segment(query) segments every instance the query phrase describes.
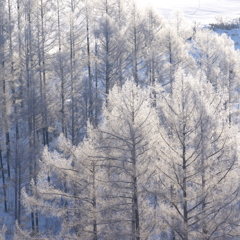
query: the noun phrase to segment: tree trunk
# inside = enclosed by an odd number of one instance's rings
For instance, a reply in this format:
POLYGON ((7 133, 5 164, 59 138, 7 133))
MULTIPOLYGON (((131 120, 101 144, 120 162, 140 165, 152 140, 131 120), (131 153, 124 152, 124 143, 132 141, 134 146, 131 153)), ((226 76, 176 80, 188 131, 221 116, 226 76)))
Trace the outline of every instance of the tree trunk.
POLYGON ((3 190, 4 206, 4 210, 6 213, 8 209, 7 208, 7 202, 6 189, 5 176, 3 164, 2 153, 1 147, 0 149, 0 165, 2 174, 3 190))
MULTIPOLYGON (((133 132, 132 141, 133 139, 132 152, 132 157, 133 169, 132 184, 133 189, 132 204, 132 235, 133 235, 132 239, 135 240, 140 240, 140 220, 139 215, 138 196, 138 191, 137 172, 137 167, 136 150, 135 135, 133 132)), ((133 124, 134 122, 134 115, 133 117, 133 124)), ((134 112, 133 115, 135 114, 134 112)))
POLYGON ((97 240, 98 238, 97 220, 97 215, 96 217, 97 210, 97 206, 96 189, 96 173, 95 164, 93 161, 92 166, 93 182, 93 212, 94 216, 93 221, 93 240, 97 240))
POLYGON ((86 19, 87 37, 87 58, 88 76, 88 94, 89 98, 88 111, 88 117, 90 121, 90 122, 92 125, 94 121, 93 118, 93 97, 92 80, 92 76, 91 61, 90 44, 90 39, 89 22, 89 18, 88 5, 86 8, 86 19))
POLYGON ((57 23, 58 29, 57 27, 58 40, 58 44, 59 64, 60 76, 61 88, 60 92, 61 104, 61 116, 62 132, 66 138, 67 136, 66 122, 65 109, 65 89, 64 72, 63 67, 62 48, 62 42, 61 29, 60 10, 59 0, 57 0, 57 23))

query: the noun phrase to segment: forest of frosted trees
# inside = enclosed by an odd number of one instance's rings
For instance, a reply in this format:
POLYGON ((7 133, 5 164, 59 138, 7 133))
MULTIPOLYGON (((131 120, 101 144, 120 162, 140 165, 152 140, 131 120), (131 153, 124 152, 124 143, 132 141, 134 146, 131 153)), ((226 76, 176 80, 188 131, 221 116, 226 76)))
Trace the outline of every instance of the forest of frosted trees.
POLYGON ((179 12, 173 13, 170 20, 163 19, 152 7, 140 8, 131 0, 0 0, 0 186, 0 239, 30 240, 45 239, 114 240, 216 240, 240 239, 240 208, 239 155, 240 53, 234 49, 234 42, 224 34, 220 36, 212 31, 187 22, 179 12))

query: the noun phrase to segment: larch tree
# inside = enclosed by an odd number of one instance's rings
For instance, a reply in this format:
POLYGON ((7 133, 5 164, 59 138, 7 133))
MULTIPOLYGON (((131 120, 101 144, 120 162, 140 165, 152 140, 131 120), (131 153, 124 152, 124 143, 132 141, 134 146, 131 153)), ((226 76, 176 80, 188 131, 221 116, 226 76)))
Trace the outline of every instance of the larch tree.
POLYGON ((40 123, 38 123, 39 127, 42 138, 43 145, 49 145, 50 113, 51 103, 49 97, 49 91, 50 85, 49 81, 51 68, 50 67, 50 52, 54 47, 53 43, 54 43, 52 31, 53 31, 53 12, 50 11, 52 6, 50 1, 39 0, 37 4, 36 13, 37 18, 36 22, 37 38, 37 47, 38 71, 38 76, 40 96, 40 100, 41 106, 40 110, 41 114, 40 123))
POLYGON ((93 52, 92 50, 93 46, 92 41, 91 43, 93 33, 92 32, 93 25, 92 24, 92 11, 92 7, 89 1, 86 1, 85 4, 84 8, 86 36, 86 40, 87 60, 87 66, 88 74, 87 72, 88 77, 87 86, 88 91, 88 96, 87 103, 88 101, 87 108, 88 108, 87 115, 91 123, 94 123, 94 110, 96 107, 94 103, 94 93, 93 74, 93 52))
POLYGON ((131 70, 130 76, 131 75, 134 79, 134 81, 138 84, 144 82, 144 78, 142 72, 145 66, 144 65, 144 61, 143 57, 145 48, 144 35, 144 21, 145 19, 142 13, 138 8, 137 4, 133 1, 131 1, 130 9, 130 13, 128 25, 127 36, 127 41, 129 54, 128 59, 129 57, 129 66, 131 70))
POLYGON ((90 15, 88 1, 84 2, 73 0, 67 5, 66 21, 68 29, 65 34, 66 40, 64 44, 67 57, 65 61, 66 69, 66 74, 65 78, 70 82, 66 84, 66 114, 66 121, 67 131, 72 140, 72 143, 77 145, 83 137, 80 133, 85 131, 87 119, 90 118, 92 122, 93 101, 92 98, 92 68, 91 49, 92 47, 90 42, 91 38, 91 31, 90 33, 91 26, 89 22, 90 15))
POLYGON ((237 166, 238 168, 238 151, 235 133, 235 128, 229 128, 226 112, 223 105, 224 101, 224 96, 216 95, 210 83, 203 79, 187 75, 182 71, 178 71, 175 77, 171 96, 162 89, 158 91, 157 107, 159 111, 161 129, 159 138, 161 142, 158 155, 159 161, 157 165, 158 171, 157 180, 160 186, 159 195, 161 198, 160 208, 161 215, 169 229, 168 233, 170 239, 212 239, 216 238, 221 239, 229 239, 234 236, 235 230, 232 226, 239 221, 235 214, 238 199, 239 185, 231 183, 238 182, 237 166))
POLYGON ((127 51, 127 47, 125 35, 127 31, 127 25, 128 25, 127 21, 129 13, 127 11, 129 4, 126 0, 117 0, 117 5, 115 9, 115 16, 114 18, 117 25, 118 30, 117 31, 117 42, 118 46, 122 46, 116 49, 116 56, 115 56, 117 61, 116 64, 116 69, 115 78, 116 84, 122 86, 127 76, 128 71, 126 70, 127 68, 127 60, 128 56, 127 51))
POLYGON ((191 39, 193 35, 193 30, 192 23, 187 20, 184 16, 183 12, 179 11, 174 11, 171 13, 171 17, 169 21, 169 25, 173 27, 175 30, 178 36, 186 42, 186 41, 191 39))
MULTIPOLYGON (((155 158, 156 148, 155 144, 158 127, 158 118, 149 98, 150 90, 137 87, 133 81, 128 81, 121 87, 115 86, 109 93, 107 106, 103 112, 104 119, 98 129, 88 128, 86 139, 75 148, 62 134, 58 142, 58 148, 54 151, 50 151, 46 148, 43 154, 36 185, 32 182, 32 196, 23 191, 25 206, 30 210, 37 206, 39 210, 46 214, 50 212, 57 217, 55 224, 62 222, 54 234, 63 237, 98 239, 110 239, 114 238, 123 239, 128 238, 136 240, 150 237, 155 224, 152 219, 154 208, 152 201, 152 195, 145 189, 155 171, 155 158), (51 181, 48 181, 48 173, 51 177, 51 181)), ((18 236, 23 234, 19 229, 18 236)))
POLYGON ((61 0, 57 0, 52 6, 54 13, 54 21, 56 21, 56 28, 54 29, 55 33, 55 45, 57 50, 55 52, 55 58, 53 62, 55 74, 55 81, 57 86, 57 90, 59 94, 58 99, 59 97, 60 104, 58 104, 59 110, 58 118, 60 119, 61 125, 61 132, 66 136, 68 135, 66 117, 67 117, 66 102, 67 104, 69 85, 69 80, 68 76, 69 72, 67 70, 68 55, 66 51, 65 40, 66 21, 65 20, 67 14, 67 10, 65 2, 61 0))
POLYGON ((115 26, 116 22, 115 18, 113 17, 115 13, 114 9, 114 5, 113 1, 109 0, 98 1, 97 12, 95 17, 99 24, 95 30, 98 41, 98 55, 99 77, 101 81, 100 84, 103 85, 103 90, 102 90, 106 97, 112 87, 115 83, 115 78, 117 71, 117 57, 119 45, 118 38, 118 28, 115 26), (99 16, 100 13, 100 18, 99 16))
POLYGON ((6 46, 8 36, 7 31, 8 24, 7 19, 6 2, 1 0, 0 5, 0 16, 1 14, 0 21, 0 60, 1 58, 0 65, 1 73, 0 84, 1 90, 0 88, 1 96, 0 101, 1 105, 0 126, 1 124, 0 139, 0 163, 2 182, 2 186, 1 186, 3 197, 3 206, 4 212, 8 212, 7 199, 7 191, 6 176, 10 177, 10 172, 9 151, 10 147, 9 132, 9 127, 10 101, 10 96, 9 92, 10 86, 10 82, 8 81, 9 71, 8 73, 9 67, 9 63, 7 55, 8 51, 7 50, 7 44, 6 46), (4 154, 6 151, 6 164, 5 163, 4 154), (7 169, 7 176, 5 171, 6 171, 7 169), (6 168, 4 166, 6 165, 6 168))
POLYGON ((230 125, 232 121, 232 115, 236 109, 236 105, 239 101, 237 98, 239 83, 238 79, 239 73, 237 66, 239 61, 239 53, 235 49, 234 44, 232 40, 228 38, 226 34, 223 34, 220 36, 207 30, 203 31, 198 30, 196 34, 193 45, 194 49, 193 53, 196 57, 196 61, 197 65, 203 74, 206 75, 208 81, 214 86, 215 90, 220 93, 223 92, 229 97, 226 100, 225 106, 228 111, 228 120, 230 125))
POLYGON ((189 53, 190 47, 188 43, 180 36, 178 34, 176 27, 170 25, 166 25, 161 32, 162 37, 161 35, 160 41, 161 40, 160 44, 162 48, 163 54, 164 55, 166 68, 167 68, 164 85, 168 85, 170 90, 171 91, 174 80, 175 74, 177 70, 181 68, 188 72, 192 72, 195 68, 194 67, 194 61, 192 57, 189 53))
POLYGON ((154 208, 151 204, 151 198, 145 189, 154 171, 155 149, 154 145, 157 128, 157 116, 149 98, 150 90, 138 87, 133 79, 125 83, 122 88, 115 86, 109 94, 107 105, 103 112, 104 119, 99 129, 99 134, 100 138, 98 151, 101 157, 105 171, 105 186, 104 190, 105 206, 103 210, 106 215, 107 229, 105 230, 106 234, 105 239, 129 239, 138 240, 150 237, 153 226, 152 213, 154 208))
MULTIPOLYGON (((39 173, 37 180, 37 184, 32 183, 33 196, 31 196, 24 191, 23 194, 26 208, 30 210, 37 207, 45 217, 45 221, 49 221, 49 226, 45 226, 49 234, 41 233, 42 236, 49 237, 57 236, 69 239, 98 239, 96 215, 100 215, 96 212, 97 186, 96 182, 97 176, 97 166, 92 162, 95 161, 94 144, 94 138, 87 138, 81 143, 77 147, 72 145, 70 140, 61 135, 58 140, 57 149, 50 152, 46 146, 42 156, 39 173), (93 165, 95 168, 93 172, 93 165), (49 182, 49 175, 51 180, 49 182)), ((21 238, 26 233, 30 240, 32 235, 19 229, 15 235, 21 238)))
POLYGON ((211 82, 214 87, 216 91, 219 91, 219 79, 221 70, 220 67, 221 57, 222 59, 223 55, 221 55, 221 51, 222 47, 221 46, 222 42, 217 33, 215 33, 209 30, 201 30, 196 32, 194 39, 193 47, 194 49, 193 53, 196 58, 196 60, 197 66, 206 77, 209 82, 211 82))
POLYGON ((238 90, 240 82, 239 81, 240 72, 237 66, 240 64, 240 56, 239 52, 235 50, 234 43, 226 34, 223 34, 219 37, 222 43, 222 45, 221 43, 222 48, 218 50, 221 51, 222 59, 221 57, 220 67, 221 71, 220 72, 219 84, 218 84, 220 89, 225 93, 227 97, 225 105, 227 111, 229 124, 236 123, 236 121, 238 116, 237 109, 237 105, 239 104, 238 93, 239 95, 239 90, 238 90))
POLYGON ((164 72, 164 62, 163 64, 164 58, 163 52, 161 49, 161 44, 158 43, 161 41, 161 29, 162 29, 164 25, 164 21, 163 20, 153 8, 147 8, 145 13, 144 36, 144 40, 146 47, 144 50, 144 59, 146 67, 146 76, 148 79, 147 85, 148 84, 154 85, 157 82, 161 82, 162 80, 162 76, 161 72, 164 72))

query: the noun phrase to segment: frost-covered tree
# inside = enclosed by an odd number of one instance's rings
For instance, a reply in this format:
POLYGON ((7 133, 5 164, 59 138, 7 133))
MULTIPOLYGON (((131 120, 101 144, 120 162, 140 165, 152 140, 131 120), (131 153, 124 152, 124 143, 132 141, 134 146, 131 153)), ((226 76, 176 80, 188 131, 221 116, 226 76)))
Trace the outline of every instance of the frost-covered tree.
POLYGON ((222 43, 221 39, 218 35, 218 34, 213 32, 209 30, 200 30, 196 32, 193 45, 194 49, 193 53, 196 59, 197 66, 206 77, 209 82, 211 82, 214 87, 216 91, 219 91, 219 79, 221 71, 220 67, 220 63, 223 56, 221 52, 222 48, 222 43))
POLYGON ((8 36, 7 31, 8 25, 6 7, 6 1, 0 1, 0 60, 0 69, 1 73, 0 82, 0 95, 1 93, 0 102, 1 107, 0 122, 1 129, 0 134, 0 161, 1 175, 2 181, 1 186, 3 197, 4 210, 6 213, 8 209, 7 205, 6 186, 6 176, 10 177, 10 142, 9 135, 10 123, 9 119, 10 111, 10 100, 11 98, 9 92, 11 84, 8 80, 9 74, 9 64, 7 46, 7 42, 8 36), (6 167, 4 167, 5 163, 3 155, 6 151, 6 167), (7 170, 5 173, 5 169, 7 170))
POLYGON ((131 71, 131 75, 134 79, 134 81, 138 84, 142 82, 145 80, 142 73, 144 66, 143 56, 144 54, 144 50, 146 46, 144 40, 144 20, 145 20, 142 13, 139 9, 137 4, 133 1, 131 1, 130 10, 129 22, 128 23, 127 37, 129 56, 129 64, 131 71))
POLYGON ((192 29, 178 12, 168 21, 164 20, 151 7, 141 11, 136 2, 125 0, 71 0, 67 1, 27 0, 0 0, 0 104, 0 215, 8 228, 7 234, 11 235, 16 221, 16 238, 36 238, 119 239, 170 238, 169 234, 176 239, 194 239, 229 238, 238 234, 238 222, 235 202, 238 185, 229 182, 237 182, 235 173, 238 151, 234 144, 239 111, 239 52, 234 50, 234 43, 224 34, 220 36, 206 29, 192 29), (69 141, 62 136, 56 141, 62 131, 69 141), (179 69, 192 76, 178 73, 179 69), (44 155, 40 154, 46 145, 44 155), (22 203, 23 195, 26 202, 22 203), (29 210, 30 216, 24 211, 29 210))
POLYGON ((170 26, 172 26, 175 30, 178 36, 184 40, 185 41, 189 40, 192 37, 193 33, 192 23, 186 19, 185 20, 183 12, 179 11, 175 11, 171 13, 171 17, 169 22, 170 26))
POLYGON ((178 35, 177 28, 173 27, 175 26, 168 25, 161 31, 161 39, 160 37, 161 42, 160 42, 165 60, 165 64, 167 69, 167 76, 165 76, 165 82, 164 84, 170 85, 170 90, 171 92, 173 81, 174 83, 175 74, 179 68, 183 69, 187 72, 192 72, 194 69, 194 62, 193 58, 189 54, 190 47, 189 43, 185 41, 182 37, 178 35))
POLYGON ((104 94, 108 94, 114 83, 116 71, 117 57, 116 59, 117 53, 117 49, 118 45, 117 36, 118 36, 116 27, 115 26, 114 20, 109 12, 110 12, 109 6, 106 6, 105 12, 104 13, 100 20, 99 24, 99 28, 97 31, 96 29, 99 42, 99 70, 100 78, 102 79, 102 83, 104 87, 104 94))
POLYGON ((235 49, 233 41, 225 34, 223 34, 220 36, 215 33, 208 30, 198 30, 195 36, 193 45, 194 49, 193 53, 196 58, 196 62, 198 67, 203 74, 206 75, 208 81, 211 82, 217 92, 221 93, 222 91, 227 97, 225 104, 225 106, 228 111, 228 119, 230 125, 232 121, 232 116, 235 111, 236 113, 236 105, 238 101, 237 97, 239 84, 239 71, 237 67, 239 60, 239 53, 235 49))
MULTIPOLYGON (((31 189, 34 196, 29 195, 25 192, 23 192, 25 205, 30 212, 36 207, 42 214, 42 220, 46 222, 47 226, 44 226, 45 232, 49 233, 44 236, 56 236, 71 239, 71 238, 90 239, 97 239, 97 217, 96 204, 97 200, 96 191, 96 177, 97 167, 93 157, 94 155, 94 149, 92 146, 92 140, 88 138, 83 141, 78 147, 74 147, 69 140, 68 140, 61 135, 58 141, 58 148, 54 151, 49 151, 47 147, 45 148, 40 165, 40 172, 39 172, 36 184, 32 183, 31 189)), ((18 236, 22 235, 21 231, 19 231, 18 236)))
POLYGON ((225 106, 227 111, 229 124, 232 124, 232 122, 236 122, 237 117, 238 119, 238 114, 236 114, 237 109, 236 109, 239 102, 238 96, 239 92, 239 87, 240 81, 239 83, 240 72, 238 67, 240 63, 240 56, 239 52, 235 50, 234 43, 226 34, 222 34, 220 38, 221 44, 221 54, 222 58, 220 64, 221 74, 220 72, 219 86, 226 95, 227 96, 225 106))
POLYGON ((36 26, 37 32, 37 49, 38 71, 39 90, 40 94, 39 95, 41 107, 40 106, 41 119, 40 123, 38 127, 42 135, 42 141, 44 146, 49 145, 49 141, 50 135, 49 137, 50 123, 50 110, 52 101, 50 101, 49 94, 50 87, 50 83, 49 79, 51 75, 50 73, 51 69, 50 64, 51 64, 49 52, 54 48, 53 42, 53 34, 52 32, 54 28, 53 23, 53 15, 51 11, 52 5, 51 1, 39 0, 38 2, 38 6, 35 10, 37 18, 36 26))
POLYGON ((99 148, 104 168, 106 172, 106 186, 104 190, 105 199, 105 207, 107 226, 105 239, 131 239, 138 240, 148 238, 151 234, 153 227, 153 212, 154 208, 151 204, 151 197, 146 190, 148 184, 152 175, 155 171, 153 162, 155 161, 155 146, 157 127, 157 116, 151 102, 149 89, 138 88, 133 80, 125 83, 122 88, 114 87, 109 94, 107 107, 103 111, 104 118, 103 123, 99 128, 100 141, 99 148))
POLYGON ((164 21, 153 8, 147 8, 144 17, 145 17, 144 32, 144 36, 145 34, 144 40, 146 47, 144 50, 144 59, 146 67, 146 77, 148 78, 148 82, 145 83, 154 85, 156 81, 157 82, 161 82, 163 81, 162 77, 164 70, 164 56, 163 52, 161 48, 162 47, 160 43, 161 41, 161 29, 162 29, 164 25, 164 21))
POLYGON ((171 235, 171 239, 230 239, 234 234, 235 229, 231 227, 239 221, 235 214, 238 208, 237 204, 239 188, 239 184, 232 184, 233 182, 237 183, 239 178, 237 173, 238 161, 238 151, 235 132, 236 128, 229 128, 226 112, 224 108, 224 98, 214 93, 212 86, 203 79, 184 74, 182 70, 176 74, 172 90, 172 94, 170 95, 162 90, 158 91, 157 107, 159 111, 161 129, 159 139, 161 141, 159 145, 159 161, 156 166, 158 170, 157 180, 159 184, 159 196, 162 201, 159 203, 161 216, 169 228, 169 235, 171 235))
MULTIPOLYGON (((138 88, 133 81, 127 81, 122 88, 116 86, 110 91, 107 105, 103 113, 103 122, 98 129, 88 129, 88 134, 84 141, 75 147, 66 139, 62 135, 59 139, 57 148, 54 152, 45 148, 40 165, 40 171, 37 178, 36 184, 32 183, 31 190, 32 196, 23 191, 25 206, 31 211, 35 208, 40 210, 46 221, 49 213, 56 218, 53 223, 60 226, 51 233, 62 237, 69 237, 96 239, 100 238, 109 239, 123 239, 127 238, 138 239, 149 237, 154 226, 153 216, 154 208, 152 201, 152 196, 146 189, 155 170, 155 144, 158 125, 157 115, 149 98, 150 90, 138 88)), ((21 235, 21 231, 17 233, 21 235)))

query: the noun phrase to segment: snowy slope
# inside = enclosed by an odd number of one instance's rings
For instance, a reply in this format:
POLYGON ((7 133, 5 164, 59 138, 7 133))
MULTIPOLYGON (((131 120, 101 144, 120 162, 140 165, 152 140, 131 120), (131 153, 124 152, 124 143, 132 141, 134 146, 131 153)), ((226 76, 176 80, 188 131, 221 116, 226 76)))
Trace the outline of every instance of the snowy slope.
POLYGON ((228 17, 232 19, 240 17, 240 0, 179 0, 181 1, 175 0, 169 0, 165 1, 161 0, 146 0, 145 1, 155 6, 165 17, 169 17, 171 11, 178 10, 183 11, 185 15, 188 19, 206 24, 215 21, 215 17, 219 16, 228 17))
POLYGON ((231 29, 222 28, 220 27, 212 29, 216 32, 220 34, 225 33, 229 36, 234 40, 236 49, 240 49, 240 0, 180 0, 182 1, 174 0, 165 0, 167 1, 159 0, 145 0, 145 4, 150 4, 154 6, 165 18, 169 18, 172 12, 178 10, 182 11, 187 19, 192 22, 193 21, 198 23, 203 26, 208 26, 213 23, 223 23, 229 26, 234 22, 235 27, 228 27, 231 29))

